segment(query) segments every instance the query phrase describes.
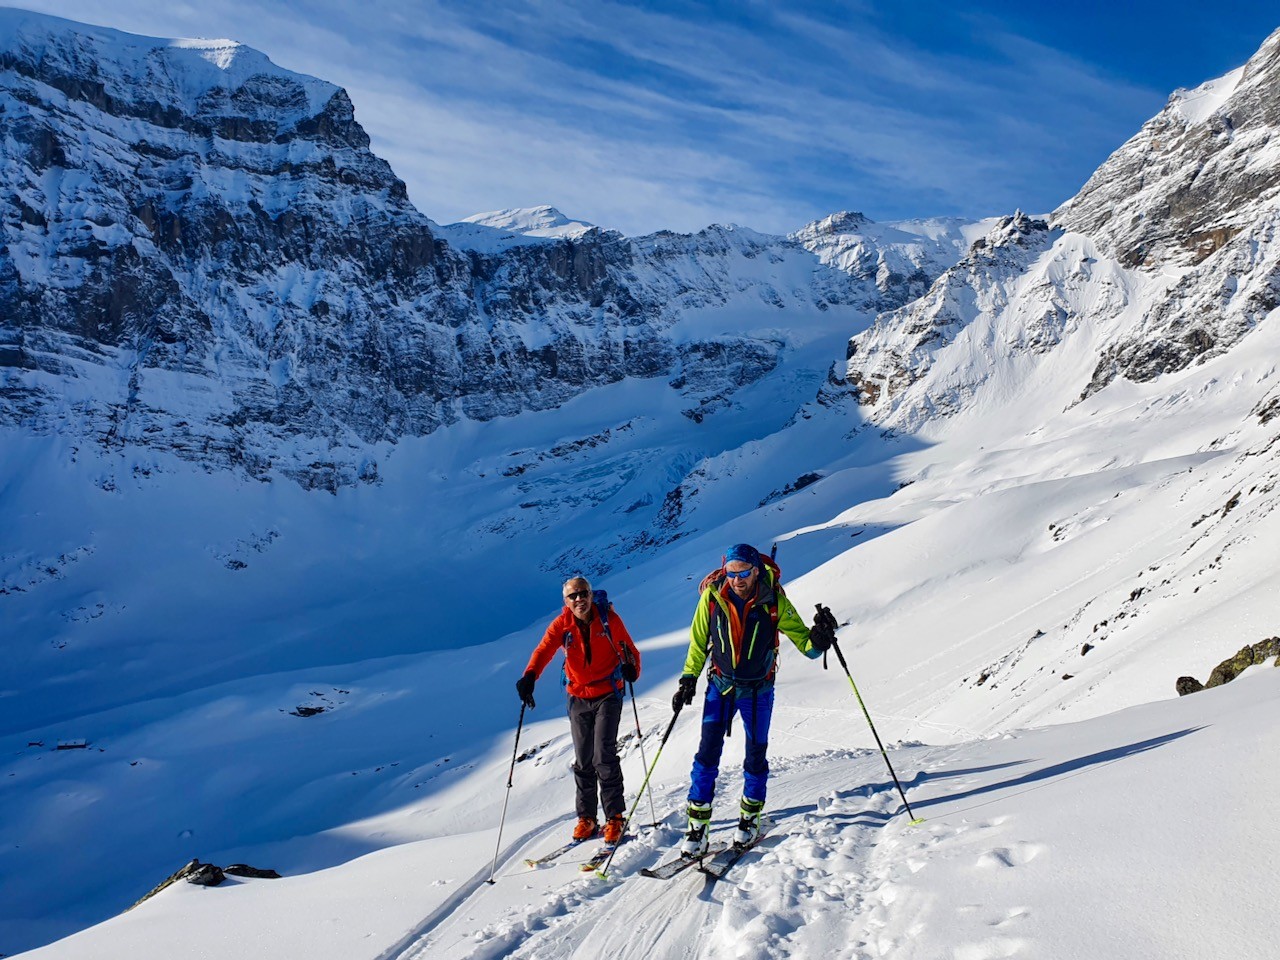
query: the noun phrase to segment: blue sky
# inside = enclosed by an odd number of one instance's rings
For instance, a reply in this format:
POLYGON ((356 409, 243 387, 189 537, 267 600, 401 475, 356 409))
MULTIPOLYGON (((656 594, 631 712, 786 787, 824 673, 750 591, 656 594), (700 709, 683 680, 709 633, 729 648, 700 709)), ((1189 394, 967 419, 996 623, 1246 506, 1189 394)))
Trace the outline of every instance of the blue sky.
POLYGON ((439 223, 498 208, 552 204, 568 215, 634 234, 731 222, 781 234, 838 209, 860 210, 875 220, 1049 211, 1074 194, 1098 165, 1162 106, 1175 87, 1197 85, 1242 64, 1280 23, 1280 8, 1265 3, 1087 2, 1060 5, 996 2, 966 5, 920 0, 914 3, 606 2, 599 0, 360 0, 153 2, 149 0, 36 0, 15 5, 151 36, 229 37, 259 49, 282 65, 347 87, 377 152, 391 162, 419 208, 439 223))

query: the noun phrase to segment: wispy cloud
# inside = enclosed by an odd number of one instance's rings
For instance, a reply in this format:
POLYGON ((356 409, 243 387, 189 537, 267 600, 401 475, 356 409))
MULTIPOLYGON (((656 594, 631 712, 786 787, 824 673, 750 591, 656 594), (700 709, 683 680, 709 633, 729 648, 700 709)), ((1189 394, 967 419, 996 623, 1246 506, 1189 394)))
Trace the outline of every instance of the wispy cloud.
POLYGON ((838 208, 860 209, 877 219, 935 215, 983 216, 1023 208, 1045 212, 1071 196, 1103 158, 1158 109, 1167 93, 1021 35, 996 19, 952 13, 943 3, 913 5, 917 15, 931 16, 929 31, 906 31, 869 3, 629 3, 622 0, 504 0, 480 4, 451 0, 275 3, 222 0, 160 7, 143 0, 121 0, 108 8, 84 0, 22 3, 29 8, 157 36, 229 36, 260 49, 281 65, 346 86, 377 151, 391 162, 424 213, 442 223, 494 208, 551 203, 570 215, 635 234, 666 227, 685 230, 730 221, 781 233, 838 208))

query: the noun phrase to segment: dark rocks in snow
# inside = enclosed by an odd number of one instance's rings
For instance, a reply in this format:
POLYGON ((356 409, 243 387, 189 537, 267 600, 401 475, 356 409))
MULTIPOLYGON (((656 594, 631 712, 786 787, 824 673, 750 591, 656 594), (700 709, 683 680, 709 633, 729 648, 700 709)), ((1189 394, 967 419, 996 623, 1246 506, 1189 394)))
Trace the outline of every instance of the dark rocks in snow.
POLYGON ((183 880, 200 886, 216 886, 225 881, 227 875, 254 878, 281 878, 276 870, 256 868, 245 864, 234 864, 224 868, 192 859, 159 884, 127 909, 131 910, 156 895, 172 884, 183 880))
POLYGON ((1260 424, 1265 425, 1280 414, 1280 397, 1270 397, 1262 403, 1252 412, 1258 417, 1260 424))
POLYGON ((1276 658, 1276 663, 1280 666, 1280 637, 1274 637, 1243 648, 1235 656, 1224 661, 1215 667, 1206 683, 1206 688, 1217 686, 1229 682, 1250 666, 1259 665, 1270 659, 1276 658))
POLYGON ((1176 684, 1176 690, 1179 696, 1183 696, 1191 693, 1198 692, 1204 689, 1204 685, 1194 677, 1184 676, 1177 679, 1176 684))
POLYGON ((787 484, 781 490, 774 490, 758 503, 762 507, 790 495, 811 485, 822 479, 823 474, 819 472, 810 472, 801 475, 787 484))
POLYGON ((1228 683, 1251 666, 1260 665, 1274 658, 1274 665, 1280 668, 1280 637, 1272 637, 1254 644, 1243 647, 1234 656, 1223 661, 1214 668, 1206 682, 1202 686, 1194 677, 1178 677, 1176 688, 1179 696, 1228 683))
POLYGON ((264 869, 237 863, 222 868, 222 872, 227 875, 250 878, 271 879, 281 878, 280 874, 275 869, 264 869))
POLYGON ((224 882, 226 878, 223 870, 218 866, 211 864, 200 864, 183 878, 190 883, 202 886, 216 886, 224 882))

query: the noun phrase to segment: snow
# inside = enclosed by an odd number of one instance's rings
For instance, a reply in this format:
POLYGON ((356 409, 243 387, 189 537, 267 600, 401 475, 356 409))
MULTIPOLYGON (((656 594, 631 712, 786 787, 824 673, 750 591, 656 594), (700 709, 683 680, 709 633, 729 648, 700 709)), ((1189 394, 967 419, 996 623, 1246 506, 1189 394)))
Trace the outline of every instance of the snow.
POLYGON ((187 112, 211 91, 233 91, 252 78, 269 77, 284 79, 304 90, 307 100, 306 116, 317 114, 340 88, 330 83, 276 66, 263 53, 229 40, 151 38, 16 9, 0 9, 0 43, 7 48, 31 45, 49 57, 76 59, 85 56, 77 50, 81 45, 94 48, 91 59, 117 65, 116 73, 105 71, 95 77, 108 93, 116 94, 137 88, 141 77, 159 98, 180 93, 187 112))
MULTIPOLYGON (((1081 234, 1058 231, 964 286, 935 288, 954 318, 896 407, 860 409, 831 380, 849 339, 877 321, 868 308, 814 303, 821 263, 888 273, 953 263, 998 221, 879 224, 840 214, 785 239, 730 226, 633 240, 686 273, 664 321, 674 344, 741 335, 778 343, 777 366, 737 391, 717 366, 590 389, 560 406, 361 447, 379 482, 325 492, 208 469, 173 450, 131 442, 167 410, 218 422, 234 410, 212 378, 146 370, 146 408, 106 443, 85 441, 77 423, 90 400, 133 391, 129 351, 92 362, 61 352, 23 383, 49 390, 68 429, 56 435, 0 424, 0 632, 7 638, 0 692, 0 952, 50 960, 88 957, 528 958, 1132 958, 1249 960, 1273 955, 1280 833, 1275 826, 1278 669, 1266 663, 1221 688, 1175 698, 1179 675, 1202 677, 1242 645, 1275 636, 1280 577, 1280 418, 1280 321, 1273 310, 1235 347, 1143 384, 1120 380, 1081 398, 1102 349, 1143 323, 1183 274, 1129 271, 1081 234), (637 875, 673 852, 698 728, 685 714, 658 756, 699 580, 732 541, 777 544, 787 589, 802 614, 830 604, 857 684, 918 817, 911 825, 846 677, 784 647, 771 746, 770 837, 714 888, 693 873, 664 884, 637 875), (640 748, 627 710, 622 748, 637 837, 619 850, 607 881, 576 871, 589 846, 535 871, 522 862, 564 841, 571 823, 571 745, 553 670, 519 731, 514 683, 557 604, 560 575, 579 564, 610 594, 646 657, 636 702, 659 822, 649 826, 640 748), (129 912, 129 905, 190 858, 279 869, 282 880, 233 880, 210 890, 179 882, 129 912), (734 295, 717 308, 700 296, 699 270, 734 295), (658 507, 677 492, 678 521, 663 527, 658 507)), ((439 230, 487 249, 570 236, 587 226, 546 207, 486 214, 439 230)), ((243 49, 208 43, 163 48, 184 60, 185 95, 232 82, 214 72, 266 69, 243 49)), ((714 829, 730 828, 740 777, 740 736, 727 744, 714 829)), ((281 297, 307 304, 316 278, 288 268, 273 280, 281 297)), ((75 283, 43 272, 36 242, 11 252, 24 278, 75 283)), ((284 452, 303 462, 334 456, 325 441, 298 439, 284 452)), ((1211 113, 1217 87, 1186 101, 1189 118, 1211 113)), ((207 189, 256 197, 267 186, 227 181, 207 189)), ((888 322, 875 328, 886 353, 907 342, 888 322)), ((117 57, 144 70, 154 44, 139 49, 117 57)), ((22 31, 23 14, 1 11, 0 31, 22 31)), ((280 385, 291 377, 287 356, 269 374, 280 385)), ((725 341, 726 369, 748 341, 725 341)), ((124 44, 123 35, 94 30, 95 43, 124 44)))
MULTIPOLYGON (((511 757, 496 739, 468 775, 441 789, 450 808, 470 811, 463 824, 438 824, 444 833, 357 856, 355 843, 340 864, 279 880, 231 880, 216 889, 177 884, 128 914, 28 955, 34 958, 101 956, 248 956, 479 958, 504 956, 727 957, 1143 957, 1268 956, 1255 934, 1280 887, 1272 872, 1280 841, 1265 825, 1280 779, 1274 765, 1255 762, 1280 747, 1273 718, 1280 672, 1270 671, 1182 700, 1154 703, 1095 720, 947 746, 897 745, 889 753, 922 825, 909 825, 879 752, 867 746, 865 724, 851 697, 817 712, 800 708, 799 683, 784 692, 776 721, 771 835, 724 880, 709 889, 697 872, 663 883, 636 874, 670 855, 694 724, 684 717, 653 795, 664 820, 618 850, 608 882, 576 872, 591 844, 535 870, 521 862, 561 842, 569 830, 563 803, 572 790, 564 723, 548 719, 525 729, 523 744, 550 742, 534 761, 517 765, 495 883, 487 884, 496 831, 492 816, 511 757), (1232 933, 1214 919, 1228 916, 1253 918, 1232 933)), ((386 837, 414 816, 405 808, 349 828, 386 837)), ((850 693, 842 678, 812 669, 804 690, 850 693)), ((666 709, 662 699, 641 698, 642 719, 656 729, 666 709)), ((638 750, 625 754, 628 777, 640 781, 638 750)), ((741 772, 729 762, 723 775, 727 794, 741 772)), ((878 717, 882 732, 891 737, 892 719, 878 717)), ((730 829, 722 809, 713 830, 730 829)))
POLYGON ((433 224, 433 230, 452 245, 460 249, 492 254, 518 246, 551 240, 576 239, 598 227, 584 221, 569 218, 548 204, 534 207, 509 209, 476 214, 456 223, 444 225, 433 224))
MULTIPOLYGON (((672 852, 697 729, 685 716, 662 752, 652 787, 661 824, 618 852, 609 883, 575 873, 574 860, 528 872, 521 861, 559 843, 570 826, 569 736, 554 678, 545 678, 521 733, 521 750, 500 850, 496 837, 518 713, 512 685, 554 607, 555 580, 536 565, 549 543, 607 543, 628 502, 687 476, 699 433, 666 385, 632 380, 591 392, 557 410, 447 429, 386 456, 381 486, 327 495, 206 475, 152 453, 153 478, 140 478, 51 438, 6 439, 4 495, 16 544, 46 544, 46 552, 4 551, 5 605, 24 636, 38 618, 53 643, 20 655, 0 703, 0 877, 4 943, 38 956, 495 957, 696 956, 1204 957, 1225 940, 1238 958, 1267 955, 1278 838, 1264 818, 1275 784, 1272 712, 1280 672, 1261 666, 1224 688, 1174 700, 1176 675, 1201 676, 1243 642, 1274 634, 1278 533, 1268 495, 1247 492, 1275 472, 1270 429, 1249 413, 1276 389, 1276 329, 1264 324, 1240 351, 1147 385, 1121 383, 1070 409, 1049 404, 1071 377, 986 386, 971 410, 908 440, 858 432, 835 410, 784 423, 839 342, 817 336, 731 408, 714 414, 724 451, 702 461, 686 519, 694 533, 601 578, 646 654, 637 705, 650 759, 666 724, 698 578, 732 540, 777 541, 789 592, 803 613, 819 600, 834 607, 854 675, 922 825, 909 826, 845 677, 785 651, 772 742, 774 836, 709 893, 696 876, 661 884, 636 875, 672 852), (189 858, 278 868, 284 880, 233 880, 210 890, 179 883, 125 915, 113 916, 189 858), (753 505, 813 466, 824 479, 758 508, 753 505), (544 451, 609 428, 605 441, 550 458, 544 451), (1231 903, 1255 918, 1251 934, 1224 925, 1231 903), (635 469, 641 459, 670 470, 666 480, 635 469), (51 749, 74 736, 90 741, 83 752, 51 749), (85 482, 108 472, 114 492, 85 482)), ((740 772, 738 739, 728 742, 716 827, 727 830, 740 772)), ((630 790, 644 778, 634 737, 623 745, 630 790)))
POLYGON ((1170 105, 1190 124, 1201 124, 1221 108, 1236 90, 1245 74, 1245 67, 1241 66, 1221 77, 1209 81, 1191 90, 1180 89, 1172 95, 1170 105))

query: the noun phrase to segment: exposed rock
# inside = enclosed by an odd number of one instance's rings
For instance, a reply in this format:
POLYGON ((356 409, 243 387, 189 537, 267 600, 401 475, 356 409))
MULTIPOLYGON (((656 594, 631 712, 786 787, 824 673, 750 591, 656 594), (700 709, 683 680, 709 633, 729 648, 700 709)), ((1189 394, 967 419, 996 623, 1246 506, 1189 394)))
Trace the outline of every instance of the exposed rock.
MULTIPOLYGON (((1079 193, 1051 215, 1045 244, 1023 248, 1031 255, 1018 259, 1018 244, 1004 244, 1005 259, 993 256, 993 237, 976 242, 965 260, 949 270, 918 300, 877 318, 875 326, 850 341, 845 382, 869 419, 884 427, 909 429, 970 407, 997 367, 1016 368, 1019 382, 1032 381, 1034 357, 1052 352, 1080 330, 1091 339, 1092 371, 1063 401, 1067 406, 1089 398, 1119 378, 1142 382, 1201 363, 1234 347, 1280 306, 1280 115, 1280 34, 1277 30, 1245 66, 1193 91, 1176 91, 1164 110, 1109 158, 1079 193)), ((1269 419, 1274 409, 1263 406, 1258 416, 1269 419)))
POLYGON ((1280 253, 1277 249, 1274 198, 1280 194, 1280 164, 1256 161, 1280 146, 1280 31, 1275 32, 1245 66, 1192 91, 1175 91, 1165 109, 1102 165, 1077 196, 1055 212, 1055 222, 1095 239, 1104 251, 1132 269, 1180 274, 1180 279, 1143 319, 1138 329, 1106 348, 1082 396, 1088 397, 1119 376, 1142 382, 1229 350, 1280 302, 1280 253))
POLYGON ((131 910, 160 892, 172 884, 182 880, 202 886, 215 886, 222 883, 227 875, 251 878, 280 878, 280 874, 273 869, 256 868, 245 864, 234 864, 223 868, 194 859, 184 865, 133 904, 127 909, 131 910))
POLYGON ((172 884, 194 874, 202 865, 198 859, 193 859, 180 868, 129 907, 129 911, 154 896, 172 884))
POLYGON ((265 869, 253 867, 249 865, 237 863, 222 868, 224 874, 232 876, 251 878, 277 879, 282 877, 275 869, 265 869))
POLYGON ((1273 637, 1258 643, 1244 647, 1234 656, 1224 661, 1214 668, 1205 684, 1206 688, 1217 686, 1231 681, 1249 667, 1261 664, 1272 658, 1280 658, 1280 637, 1273 637))
POLYGON ((212 864, 200 864, 185 877, 186 881, 195 885, 208 886, 216 886, 225 881, 225 874, 221 868, 212 864))
POLYGON ((1274 665, 1280 667, 1280 637, 1272 637, 1254 644, 1243 647, 1234 656, 1223 661, 1214 668, 1206 682, 1202 685, 1192 677, 1179 677, 1176 683, 1177 692, 1182 695, 1217 686, 1230 682, 1251 666, 1260 665, 1274 658, 1274 665))
POLYGON ((1179 696, 1185 695, 1203 690, 1204 686, 1200 681, 1193 677, 1184 676, 1177 679, 1176 684, 1176 689, 1179 696))
MULTIPOLYGON (((897 398, 929 375, 939 357, 976 319, 994 316, 1008 304, 1029 263, 1051 245, 1056 235, 1045 221, 1033 219, 1019 211, 998 221, 985 238, 975 241, 964 258, 940 276, 924 296, 898 310, 881 314, 871 328, 850 340, 845 381, 872 418, 882 423, 903 402, 897 398)), ((957 412, 990 373, 990 367, 968 371, 969 382, 949 382, 946 391, 935 391, 906 407, 905 415, 937 416, 957 412)), ((1057 343, 1069 317, 1064 306, 1051 300, 1033 332, 1029 327, 1018 346, 1042 351, 1057 343)))

